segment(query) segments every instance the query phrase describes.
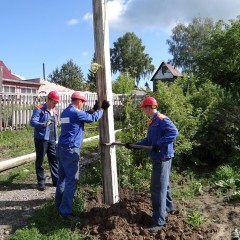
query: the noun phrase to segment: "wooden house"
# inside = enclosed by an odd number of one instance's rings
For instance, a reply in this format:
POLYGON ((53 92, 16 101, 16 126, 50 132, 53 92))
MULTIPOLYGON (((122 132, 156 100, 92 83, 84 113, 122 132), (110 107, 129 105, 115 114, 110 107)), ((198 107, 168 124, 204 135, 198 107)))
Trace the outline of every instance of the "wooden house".
POLYGON ((167 63, 163 62, 161 64, 151 79, 152 82, 153 80, 153 91, 156 91, 157 87, 156 88, 157 82, 158 81, 166 82, 170 83, 174 81, 177 77, 182 77, 182 75, 179 71, 179 70, 167 63))

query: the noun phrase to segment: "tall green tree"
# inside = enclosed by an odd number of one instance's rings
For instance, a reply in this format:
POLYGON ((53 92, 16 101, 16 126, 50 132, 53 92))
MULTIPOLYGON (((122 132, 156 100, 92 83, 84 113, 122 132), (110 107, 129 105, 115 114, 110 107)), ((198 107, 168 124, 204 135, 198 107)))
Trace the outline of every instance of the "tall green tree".
MULTIPOLYGON (((88 71, 86 83, 87 85, 87 89, 92 92, 96 92, 97 89, 96 84, 96 73, 91 69, 93 68, 90 68, 88 71)), ((95 58, 95 57, 94 55, 91 63, 91 67, 93 65, 92 64, 96 61, 95 58)))
POLYGON ((142 40, 137 37, 134 33, 127 32, 123 37, 118 38, 116 42, 113 43, 114 47, 110 49, 111 61, 112 73, 121 72, 119 73, 128 72, 130 76, 136 80, 136 84, 138 85, 141 78, 145 78, 149 76, 154 71, 154 67, 151 63, 152 59, 148 54, 144 53, 145 48, 142 44, 142 40))
POLYGON ((198 75, 202 78, 209 79, 215 83, 236 94, 239 93, 240 87, 240 28, 240 16, 235 20, 230 20, 229 24, 222 21, 219 21, 216 26, 213 32, 212 30, 211 37, 205 42, 204 49, 200 52, 197 63, 199 67, 198 75))
POLYGON ((114 82, 113 80, 112 86, 113 92, 118 94, 122 94, 129 93, 135 88, 134 79, 130 77, 128 73, 122 73, 114 82))
POLYGON ((67 63, 62 65, 60 69, 57 66, 56 68, 48 77, 50 81, 55 83, 66 87, 75 90, 80 90, 80 91, 85 89, 85 86, 83 74, 81 68, 74 63, 72 59, 70 59, 67 63))
POLYGON ((185 72, 194 72, 196 65, 196 58, 199 52, 203 47, 203 42, 210 37, 210 33, 213 28, 213 20, 210 18, 202 19, 199 17, 195 17, 191 23, 187 25, 181 23, 177 25, 173 28, 171 37, 167 41, 168 46, 169 44, 169 48, 168 52, 172 54, 173 58, 170 62, 175 66, 181 68, 185 72))

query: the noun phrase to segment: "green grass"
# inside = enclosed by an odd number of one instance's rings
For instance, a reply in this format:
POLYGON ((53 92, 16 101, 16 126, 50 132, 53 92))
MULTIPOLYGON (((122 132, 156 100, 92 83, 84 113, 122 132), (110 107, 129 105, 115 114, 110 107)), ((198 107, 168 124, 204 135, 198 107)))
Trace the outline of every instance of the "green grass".
MULTIPOLYGON (((20 130, 8 130, 1 132, 0 133, 0 159, 8 159, 32 153, 35 151, 34 145, 33 132, 33 128, 29 126, 25 128, 20 130)), ((99 134, 99 129, 97 128, 87 128, 90 127, 98 126, 96 122, 91 124, 86 124, 85 134, 85 138, 91 137, 99 134)), ((60 133, 60 128, 59 131, 60 133)))
POLYGON ((207 220, 202 213, 194 209, 189 209, 188 212, 186 220, 192 227, 198 227, 205 223, 206 223, 207 220))
POLYGON ((0 159, 11 159, 9 158, 20 156, 34 152, 33 131, 32 127, 27 127, 27 128, 20 130, 7 130, 3 132, 0 132, 0 159))

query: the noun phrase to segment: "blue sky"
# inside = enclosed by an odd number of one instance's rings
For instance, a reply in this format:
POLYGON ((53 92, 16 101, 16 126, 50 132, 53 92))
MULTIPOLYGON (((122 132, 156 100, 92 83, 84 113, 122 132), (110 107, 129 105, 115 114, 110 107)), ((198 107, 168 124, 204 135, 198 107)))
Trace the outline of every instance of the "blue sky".
MULTIPOLYGON (((43 77, 43 62, 45 65, 45 73, 46 77, 54 70, 71 59, 81 68, 86 78, 88 72, 94 51, 94 44, 92 14, 92 0, 1 0, 0 7, 0 58, 11 71, 27 79, 43 77)), ((240 13, 240 0, 165 0, 109 0, 108 3, 110 46, 127 32, 134 32, 138 37, 142 39, 142 43, 145 47, 145 53, 149 54, 153 59, 153 64, 157 70, 162 61, 166 61, 172 57, 168 52, 168 46, 166 42, 171 33, 171 29, 178 23, 187 23, 191 22, 193 17, 212 17, 215 21, 222 19, 226 21, 230 19, 235 19, 240 13)), ((143 86, 147 79, 140 82, 140 86, 143 86)))

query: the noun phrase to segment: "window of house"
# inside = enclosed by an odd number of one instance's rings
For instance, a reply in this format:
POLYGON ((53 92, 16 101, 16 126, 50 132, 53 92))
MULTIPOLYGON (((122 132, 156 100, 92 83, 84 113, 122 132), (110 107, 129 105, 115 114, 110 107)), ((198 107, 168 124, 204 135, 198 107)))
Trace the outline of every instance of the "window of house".
POLYGON ((9 86, 3 86, 3 92, 8 93, 9 91, 9 86))
POLYGON ((21 88, 21 93, 26 94, 36 94, 36 89, 26 88, 21 88))
POLYGON ((15 89, 17 88, 10 86, 3 86, 3 92, 8 93, 14 93, 17 91, 15 89))
POLYGON ((163 66, 162 68, 162 72, 163 76, 165 72, 166 73, 168 69, 167 66, 163 66))
POLYGON ((14 87, 9 87, 10 89, 9 93, 10 92, 11 93, 15 93, 16 92, 16 88, 14 87))
POLYGON ((27 93, 27 88, 21 88, 21 93, 27 93))

